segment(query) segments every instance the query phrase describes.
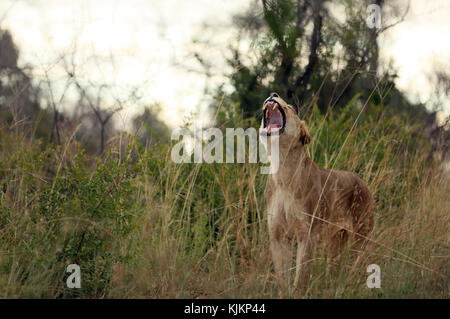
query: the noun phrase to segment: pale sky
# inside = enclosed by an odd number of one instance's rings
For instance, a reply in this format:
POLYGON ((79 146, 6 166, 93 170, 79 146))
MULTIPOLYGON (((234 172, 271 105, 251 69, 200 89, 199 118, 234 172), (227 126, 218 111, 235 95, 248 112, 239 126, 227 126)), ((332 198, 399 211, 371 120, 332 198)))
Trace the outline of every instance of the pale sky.
MULTIPOLYGON (((172 126, 180 125, 184 116, 196 110, 203 114, 205 109, 204 90, 206 78, 199 73, 190 71, 180 65, 196 68, 191 53, 193 39, 213 34, 216 41, 215 51, 202 52, 216 57, 216 68, 225 67, 222 53, 227 51, 226 43, 235 35, 230 28, 222 28, 230 22, 232 14, 246 9, 250 0, 160 0, 74 0, 0 0, 0 28, 11 30, 13 37, 21 52, 20 63, 34 65, 36 77, 43 76, 42 70, 48 69, 59 55, 70 52, 76 40, 80 63, 84 68, 82 73, 90 78, 109 81, 118 85, 140 85, 145 92, 147 102, 162 102, 164 106, 162 116, 172 126), (221 31, 212 31, 203 27, 204 23, 214 26, 219 26, 221 31), (92 54, 98 58, 92 59, 92 54)), ((383 59, 392 62, 399 75, 397 82, 399 88, 406 91, 413 101, 427 101, 432 94, 428 78, 434 64, 444 64, 447 68, 450 61, 450 0, 411 0, 410 12, 405 21, 391 29, 380 40, 380 51, 383 59)), ((124 122, 139 110, 129 107, 121 116, 124 122)), ((56 80, 61 71, 53 67, 49 72, 56 80)), ((219 77, 209 80, 219 84, 223 79, 219 77)))

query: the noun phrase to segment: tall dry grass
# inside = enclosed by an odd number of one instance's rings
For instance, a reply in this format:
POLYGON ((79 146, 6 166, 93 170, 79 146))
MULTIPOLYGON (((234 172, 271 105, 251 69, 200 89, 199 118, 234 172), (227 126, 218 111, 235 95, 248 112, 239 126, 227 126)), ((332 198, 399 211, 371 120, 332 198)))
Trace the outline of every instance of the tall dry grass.
POLYGON ((170 145, 159 144, 147 150, 130 138, 127 153, 113 148, 102 158, 93 158, 76 149, 70 140, 64 145, 56 147, 43 145, 23 134, 2 128, 0 136, 0 296, 13 298, 28 297, 71 298, 323 298, 449 298, 449 235, 450 191, 448 174, 442 171, 439 165, 427 159, 427 142, 412 135, 414 131, 395 119, 367 116, 355 117, 354 106, 324 117, 314 108, 305 116, 312 135, 312 142, 308 149, 311 157, 323 168, 345 169, 357 172, 367 183, 375 198, 375 227, 370 237, 370 245, 362 252, 358 265, 353 253, 346 249, 338 259, 330 260, 318 251, 310 261, 312 271, 305 290, 280 290, 274 277, 266 219, 264 190, 267 176, 261 175, 257 164, 174 164, 170 158, 170 145), (82 289, 66 288, 66 266, 71 263, 79 263, 82 273, 82 289), (366 286, 367 266, 375 263, 381 267, 381 289, 370 289, 366 286))

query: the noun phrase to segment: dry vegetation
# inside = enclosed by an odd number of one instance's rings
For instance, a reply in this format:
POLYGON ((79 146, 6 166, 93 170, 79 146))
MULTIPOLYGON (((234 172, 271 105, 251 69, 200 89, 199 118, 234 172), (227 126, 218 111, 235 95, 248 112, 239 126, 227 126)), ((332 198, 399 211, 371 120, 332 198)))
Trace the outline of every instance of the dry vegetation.
MULTIPOLYGON (((356 254, 347 248, 338 259, 331 260, 318 250, 310 261, 312 273, 302 290, 280 290, 275 279, 269 246, 264 193, 267 176, 260 174, 259 164, 175 164, 170 160, 171 145, 166 141, 170 129, 156 116, 158 108, 144 103, 147 87, 145 83, 122 87, 103 74, 96 76, 90 71, 107 69, 115 59, 99 62, 91 57, 81 60, 76 45, 47 66, 34 61, 34 68, 19 63, 19 51, 9 31, 0 30, 0 297, 9 298, 363 298, 449 298, 449 249, 450 179, 447 171, 450 137, 448 124, 440 126, 425 104, 414 104, 395 85, 398 74, 379 58, 378 35, 404 20, 408 10, 396 2, 374 1, 383 7, 383 21, 390 22, 378 30, 366 26, 366 3, 359 1, 284 1, 253 1, 247 11, 242 8, 225 32, 238 31, 231 42, 223 44, 215 29, 200 29, 203 36, 192 40, 193 52, 182 52, 182 56, 195 57, 207 80, 215 74, 226 77, 223 86, 205 88, 206 98, 216 113, 214 125, 222 127, 258 127, 260 103, 274 90, 298 107, 310 130, 312 140, 308 147, 309 156, 322 168, 344 169, 358 173, 368 185, 375 198, 375 227, 366 250, 360 253, 360 263, 356 263, 356 254), (123 109, 145 107, 144 113, 130 120, 137 133, 130 135, 114 130, 113 120, 123 109), (66 288, 67 266, 74 262, 81 267, 81 289, 66 288), (374 263, 381 267, 381 289, 368 289, 366 266, 374 263), (204 55, 212 47, 227 54, 227 74, 218 60, 209 61, 204 55), (345 22, 334 16, 332 3, 345 11, 345 22), (223 92, 230 85, 231 93, 223 92), (73 110, 73 115, 62 111, 73 110)), ((448 96, 450 74, 437 72, 435 97, 448 96)))
POLYGON ((69 140, 59 147, 45 146, 21 133, 3 127, 0 136, 0 175, 2 183, 0 225, 0 292, 2 297, 191 298, 260 298, 264 297, 349 298, 375 297, 396 298, 449 297, 448 230, 450 191, 448 175, 426 157, 427 140, 410 138, 414 131, 380 117, 376 121, 368 117, 355 122, 351 112, 342 111, 339 117, 329 115, 326 119, 316 110, 308 114, 312 137, 309 154, 322 167, 331 167, 356 171, 362 176, 375 196, 376 227, 370 237, 371 244, 362 254, 362 263, 355 265, 355 254, 346 251, 337 260, 328 260, 318 251, 312 260, 312 273, 305 291, 280 291, 275 281, 269 248, 266 220, 264 191, 266 176, 260 174, 257 164, 175 164, 170 159, 170 147, 160 143, 147 150, 131 137, 127 152, 121 154, 120 148, 111 147, 102 158, 87 156, 69 140), (82 289, 66 289, 66 266, 71 263, 80 264, 82 273, 82 289), (379 264, 382 272, 382 289, 368 289, 366 267, 373 263, 379 264))

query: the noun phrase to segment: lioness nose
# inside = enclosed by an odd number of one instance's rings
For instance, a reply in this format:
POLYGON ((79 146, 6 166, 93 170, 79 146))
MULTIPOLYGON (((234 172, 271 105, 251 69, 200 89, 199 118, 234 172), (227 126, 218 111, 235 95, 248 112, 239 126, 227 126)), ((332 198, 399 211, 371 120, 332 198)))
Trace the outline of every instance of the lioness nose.
POLYGON ((273 92, 270 94, 270 97, 279 97, 279 95, 277 93, 273 92))

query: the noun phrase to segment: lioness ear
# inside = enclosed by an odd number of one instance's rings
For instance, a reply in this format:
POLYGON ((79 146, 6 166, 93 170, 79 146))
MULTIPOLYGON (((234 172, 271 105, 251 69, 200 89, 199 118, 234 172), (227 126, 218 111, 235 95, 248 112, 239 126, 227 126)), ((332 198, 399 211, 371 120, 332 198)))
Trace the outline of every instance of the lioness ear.
POLYGON ((300 141, 305 145, 310 143, 310 135, 307 127, 305 121, 300 121, 300 141))

